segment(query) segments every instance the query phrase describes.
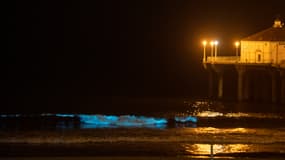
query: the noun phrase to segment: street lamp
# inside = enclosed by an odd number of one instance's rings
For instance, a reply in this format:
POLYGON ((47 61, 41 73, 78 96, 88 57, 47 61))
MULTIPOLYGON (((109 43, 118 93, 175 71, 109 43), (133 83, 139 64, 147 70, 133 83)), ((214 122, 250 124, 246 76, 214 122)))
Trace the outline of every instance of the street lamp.
POLYGON ((212 41, 210 42, 211 48, 211 62, 213 62, 213 51, 214 41, 212 41))
POLYGON ((215 48, 215 60, 216 62, 217 52, 217 47, 219 43, 216 39, 214 42, 215 48))
POLYGON ((204 40, 202 43, 203 45, 203 62, 206 62, 206 49, 207 41, 204 40))
POLYGON ((236 52, 236 58, 238 61, 238 52, 240 44, 241 43, 237 41, 235 42, 236 52))

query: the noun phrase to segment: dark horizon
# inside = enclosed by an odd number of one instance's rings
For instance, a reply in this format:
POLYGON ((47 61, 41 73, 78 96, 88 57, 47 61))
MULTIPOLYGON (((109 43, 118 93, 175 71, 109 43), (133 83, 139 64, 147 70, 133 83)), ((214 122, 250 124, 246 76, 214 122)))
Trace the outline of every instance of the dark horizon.
POLYGON ((70 106, 77 107, 91 106, 94 102, 103 96, 107 101, 109 97, 207 97, 207 71, 202 68, 202 50, 201 41, 205 39, 218 39, 220 43, 219 53, 223 55, 235 55, 233 43, 237 40, 272 26, 273 22, 277 15, 285 20, 284 2, 280 0, 267 2, 253 1, 232 2, 224 1, 203 1, 199 2, 188 0, 175 1, 170 0, 156 1, 133 1, 129 0, 119 1, 64 1, 16 2, 16 29, 15 33, 16 47, 16 55, 5 62, 5 85, 4 92, 3 112, 8 111, 41 110, 45 111, 51 109, 70 110, 70 106))

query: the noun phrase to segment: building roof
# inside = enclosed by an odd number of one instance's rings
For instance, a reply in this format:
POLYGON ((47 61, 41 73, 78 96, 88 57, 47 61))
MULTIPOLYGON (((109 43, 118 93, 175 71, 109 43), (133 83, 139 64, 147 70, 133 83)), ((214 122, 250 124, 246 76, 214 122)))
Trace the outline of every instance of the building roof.
POLYGON ((274 21, 274 25, 271 27, 262 31, 247 37, 242 39, 244 41, 285 41, 285 29, 284 24, 282 24, 280 20, 279 21, 278 19, 274 21))

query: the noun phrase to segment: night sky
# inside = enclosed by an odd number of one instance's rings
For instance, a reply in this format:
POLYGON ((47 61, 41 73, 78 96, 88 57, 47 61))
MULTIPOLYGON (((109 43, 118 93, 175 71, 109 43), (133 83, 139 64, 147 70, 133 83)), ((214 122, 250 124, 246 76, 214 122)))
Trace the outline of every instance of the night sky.
POLYGON ((235 55, 233 43, 234 41, 272 26, 273 21, 278 13, 284 20, 285 14, 285 0, 262 1, 258 0, 236 1, 228 0, 224 1, 190 0, 115 0, 69 1, 17 1, 16 6, 16 15, 11 23, 15 26, 11 36, 14 41, 11 47, 15 53, 7 58, 2 67, 2 79, 4 79, 3 99, 1 107, 2 112, 18 112, 31 111, 46 112, 55 110, 66 111, 72 111, 76 108, 92 107, 96 100, 103 99, 107 100, 111 97, 207 97, 207 73, 203 68, 201 63, 202 57, 202 50, 201 41, 205 39, 216 39, 220 41, 219 54, 228 55, 235 55))

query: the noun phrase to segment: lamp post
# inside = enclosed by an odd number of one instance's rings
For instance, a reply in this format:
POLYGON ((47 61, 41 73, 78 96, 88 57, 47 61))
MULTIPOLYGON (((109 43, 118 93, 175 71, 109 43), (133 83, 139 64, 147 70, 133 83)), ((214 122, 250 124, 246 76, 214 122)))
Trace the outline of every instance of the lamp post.
POLYGON ((213 54, 214 48, 213 47, 214 45, 214 41, 212 41, 210 42, 211 48, 211 62, 213 62, 213 54))
POLYGON ((215 60, 216 62, 217 52, 217 47, 219 42, 216 40, 214 41, 215 51, 215 60))
POLYGON ((204 40, 202 43, 203 45, 203 61, 205 64, 206 60, 206 49, 207 41, 204 40))
POLYGON ((235 43, 236 51, 236 58, 238 62, 238 52, 240 44, 237 40, 235 43))

